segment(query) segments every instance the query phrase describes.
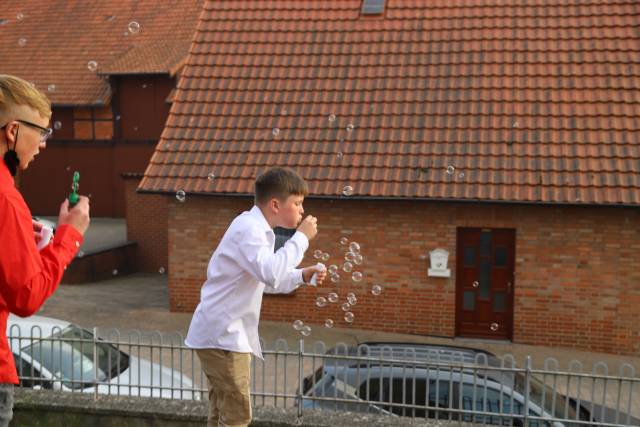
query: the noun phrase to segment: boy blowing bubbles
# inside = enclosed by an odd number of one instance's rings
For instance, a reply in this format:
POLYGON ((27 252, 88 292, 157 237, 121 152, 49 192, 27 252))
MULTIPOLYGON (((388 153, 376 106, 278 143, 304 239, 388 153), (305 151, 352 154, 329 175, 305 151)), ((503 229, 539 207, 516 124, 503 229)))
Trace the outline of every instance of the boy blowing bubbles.
POLYGON ((327 271, 315 265, 301 269, 296 268, 302 260, 310 242, 317 235, 317 219, 310 215, 303 219, 303 200, 308 191, 305 181, 291 169, 273 168, 260 175, 255 182, 255 204, 252 209, 241 214, 233 220, 208 263, 207 278, 201 289, 201 297, 192 319, 185 343, 196 350, 209 383, 210 408, 207 426, 248 426, 252 417, 250 398, 250 371, 251 353, 262 359, 258 333, 258 324, 263 292, 267 286, 270 293, 286 293, 295 289, 303 282, 308 283, 315 273, 318 285, 324 280, 327 271), (297 228, 296 233, 274 254, 275 235, 273 227, 297 228))

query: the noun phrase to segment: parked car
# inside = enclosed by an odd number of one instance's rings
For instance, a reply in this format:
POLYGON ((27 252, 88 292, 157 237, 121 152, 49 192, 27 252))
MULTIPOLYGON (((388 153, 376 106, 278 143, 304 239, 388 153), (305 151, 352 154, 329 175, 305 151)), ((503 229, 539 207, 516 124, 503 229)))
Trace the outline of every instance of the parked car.
MULTIPOLYGON (((519 373, 490 369, 501 367, 501 362, 494 354, 481 350, 449 346, 393 343, 366 343, 357 347, 343 348, 343 351, 329 350, 324 364, 312 375, 303 380, 303 408, 313 408, 385 414, 395 416, 448 419, 487 424, 523 426, 523 418, 513 418, 508 415, 523 415, 525 404, 525 377, 519 373), (346 358, 331 359, 329 355, 360 357, 370 359, 358 361, 346 358), (455 412, 447 409, 470 411, 463 413, 455 412), (480 363, 488 368, 475 368, 480 363), (420 362, 417 367, 409 362, 420 362), (396 363, 384 362, 393 359, 396 363)), ((592 408, 589 402, 577 402, 551 389, 532 375, 529 380, 528 415, 541 419, 529 419, 529 427, 551 427, 576 426, 581 424, 552 422, 551 418, 568 419, 590 422, 615 422, 613 418, 605 420, 591 415, 588 409, 592 408)), ((630 425, 640 425, 640 420, 629 417, 630 425)), ((609 413, 597 405, 594 414, 609 413)), ((626 414, 619 415, 622 423, 626 422, 626 414)))
POLYGON ((10 314, 7 324, 7 336, 14 358, 21 386, 34 388, 93 393, 97 384, 97 393, 104 394, 172 398, 194 400, 200 400, 200 392, 193 392, 192 380, 179 372, 142 358, 138 358, 123 351, 116 346, 94 337, 93 333, 67 321, 35 315, 24 319, 10 314), (97 354, 94 358, 94 345, 97 354))

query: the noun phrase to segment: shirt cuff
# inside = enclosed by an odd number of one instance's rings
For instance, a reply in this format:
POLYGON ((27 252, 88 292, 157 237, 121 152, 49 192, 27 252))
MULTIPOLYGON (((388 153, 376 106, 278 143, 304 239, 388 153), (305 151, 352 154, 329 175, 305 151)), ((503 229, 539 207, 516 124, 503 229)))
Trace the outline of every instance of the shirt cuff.
POLYGON ((54 236, 53 243, 56 244, 62 245, 69 249, 72 253, 75 256, 83 242, 83 237, 81 233, 76 230, 72 225, 65 224, 56 228, 54 236))

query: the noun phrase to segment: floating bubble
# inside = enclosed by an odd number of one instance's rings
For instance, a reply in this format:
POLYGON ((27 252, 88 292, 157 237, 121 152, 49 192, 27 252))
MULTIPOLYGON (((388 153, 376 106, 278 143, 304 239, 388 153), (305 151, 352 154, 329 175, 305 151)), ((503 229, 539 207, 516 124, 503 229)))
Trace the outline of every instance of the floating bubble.
POLYGON ((346 312, 344 316, 344 320, 348 323, 352 323, 354 320, 355 315, 351 312, 346 312))
POLYGON ((364 275, 360 272, 356 271, 352 273, 352 279, 354 282, 358 282, 362 280, 363 276, 364 275))
POLYGON ((320 259, 322 257, 323 253, 322 251, 318 249, 313 252, 313 255, 315 259, 320 259))
POLYGON ((158 271, 160 274, 164 274, 165 273, 165 269, 164 267, 160 267, 158 271))
POLYGON ((328 294, 327 298, 330 303, 334 303, 338 301, 338 294, 334 292, 328 294))
POLYGON ((379 285, 373 285, 371 291, 371 293, 375 296, 376 296, 380 295, 382 291, 382 287, 379 285))
POLYGON ((347 125, 346 129, 348 132, 352 132, 353 131, 355 127, 354 124, 351 123, 347 125))
POLYGON ((331 122, 334 122, 336 119, 336 115, 334 114, 330 114, 328 119, 330 123, 331 122))
POLYGON ((342 269, 346 272, 351 272, 353 268, 353 264, 350 262, 346 261, 343 265, 342 269))
POLYGON ((349 302, 346 302, 341 305, 341 309, 346 312, 350 310, 351 304, 350 306, 349 302))
POLYGON ((137 34, 140 30, 140 25, 139 23, 135 21, 131 21, 128 25, 128 29, 129 33, 133 34, 137 34))
POLYGON ((334 321, 331 319, 326 319, 324 324, 326 328, 332 328, 334 325, 334 321))
POLYGON ((120 115, 116 115, 115 118, 116 121, 118 121, 122 118, 121 117, 120 115))
POLYGON ((213 181, 215 178, 215 174, 212 172, 210 172, 207 177, 209 181, 213 181))
POLYGON ((117 269, 113 269, 112 271, 112 275, 114 275, 114 276, 118 274, 118 270, 117 269))
POLYGON ((330 276, 331 283, 338 283, 340 280, 340 275, 337 273, 335 273, 330 276))
POLYGON ((353 241, 354 242, 351 242, 349 246, 350 252, 354 253, 355 254, 359 252, 360 252, 361 247, 360 246, 357 242, 353 241))
POLYGON ((21 37, 23 38, 19 38, 18 43, 19 46, 24 47, 27 43, 27 38, 21 37))
POLYGON ((338 266, 334 264, 333 264, 329 266, 328 271, 329 275, 336 274, 338 270, 338 266))
POLYGON ((476 288, 479 286, 479 282, 478 281, 474 281, 472 284, 473 287, 476 288))
POLYGON ((363 257, 362 255, 358 253, 359 254, 355 254, 353 258, 354 258, 353 260, 354 264, 359 265, 361 265, 363 262, 363 257))
POLYGON ((353 187, 352 187, 348 185, 344 187, 342 193, 345 196, 351 196, 353 193, 353 187))
POLYGON ((327 305, 327 301, 325 297, 321 296, 320 296, 316 298, 316 306, 320 307, 324 307, 327 305))
POLYGON ((499 324, 497 323, 492 323, 490 326, 491 331, 497 331, 499 328, 499 324))
POLYGON ((446 173, 450 175, 452 175, 455 171, 455 167, 451 165, 449 165, 448 167, 447 165, 446 173))
POLYGON ((281 111, 281 115, 286 116, 288 113, 286 109, 284 109, 281 111))
POLYGON ((311 327, 307 325, 306 325, 301 328, 300 333, 304 336, 309 336, 311 333, 311 327))
POLYGON ((18 13, 17 13, 16 17, 18 21, 20 21, 24 19, 24 14, 20 12, 18 13))
POLYGON ((426 260, 428 257, 428 255, 426 254, 421 254, 419 257, 420 260, 426 260))
POLYGON ((356 295, 352 292, 347 295, 347 302, 352 306, 353 306, 357 303, 357 299, 356 295))
POLYGON ((343 153, 340 151, 339 150, 336 154, 336 156, 339 160, 343 158, 343 153))
POLYGON ((518 128, 519 126, 519 124, 516 120, 513 124, 513 128, 518 128))
POLYGON ((96 71, 98 67, 98 63, 96 61, 92 60, 87 62, 87 67, 90 71, 94 72, 96 71))
POLYGON ((272 129, 272 133, 275 137, 276 136, 280 133, 280 129, 276 127, 272 129))
POLYGON ((460 172, 458 176, 460 178, 464 178, 465 175, 464 172, 460 172))
POLYGON ((341 237, 339 241, 339 242, 341 246, 345 246, 347 245, 349 241, 347 237, 341 237))
POLYGON ((59 121, 55 121, 54 124, 54 129, 57 130, 61 129, 62 127, 62 123, 59 121))
POLYGON ((346 261, 353 262, 355 257, 355 254, 352 252, 347 252, 346 254, 345 252, 345 257, 344 257, 346 261))
POLYGON ((66 171, 70 171, 71 170, 70 166, 67 166, 66 169, 66 171))
POLYGON ((49 84, 47 88, 48 92, 55 92, 56 90, 56 85, 54 84, 49 84))
POLYGON ((295 320, 293 323, 293 328, 298 331, 299 331, 303 328, 304 324, 305 323, 301 320, 295 320))
POLYGON ((184 190, 178 190, 176 193, 176 198, 179 202, 184 203, 186 199, 186 194, 184 190))
POLYGON ((84 256, 84 252, 83 251, 79 251, 77 255, 80 259, 81 258, 84 256))
POLYGON ((325 253, 322 254, 320 259, 325 262, 329 260, 330 258, 330 254, 325 252, 325 253))

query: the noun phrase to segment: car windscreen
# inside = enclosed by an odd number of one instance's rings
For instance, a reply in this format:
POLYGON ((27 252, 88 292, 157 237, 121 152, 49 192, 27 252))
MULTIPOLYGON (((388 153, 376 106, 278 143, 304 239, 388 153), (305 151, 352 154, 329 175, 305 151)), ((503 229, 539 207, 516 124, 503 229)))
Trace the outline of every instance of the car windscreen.
POLYGON ((62 380, 65 386, 72 389, 78 389, 92 386, 94 378, 94 345, 97 352, 98 365, 96 370, 97 380, 101 382, 113 378, 129 366, 129 356, 121 352, 114 346, 94 339, 93 334, 76 326, 70 326, 60 332, 34 342, 29 339, 29 344, 20 350, 38 362, 56 377, 62 380))

